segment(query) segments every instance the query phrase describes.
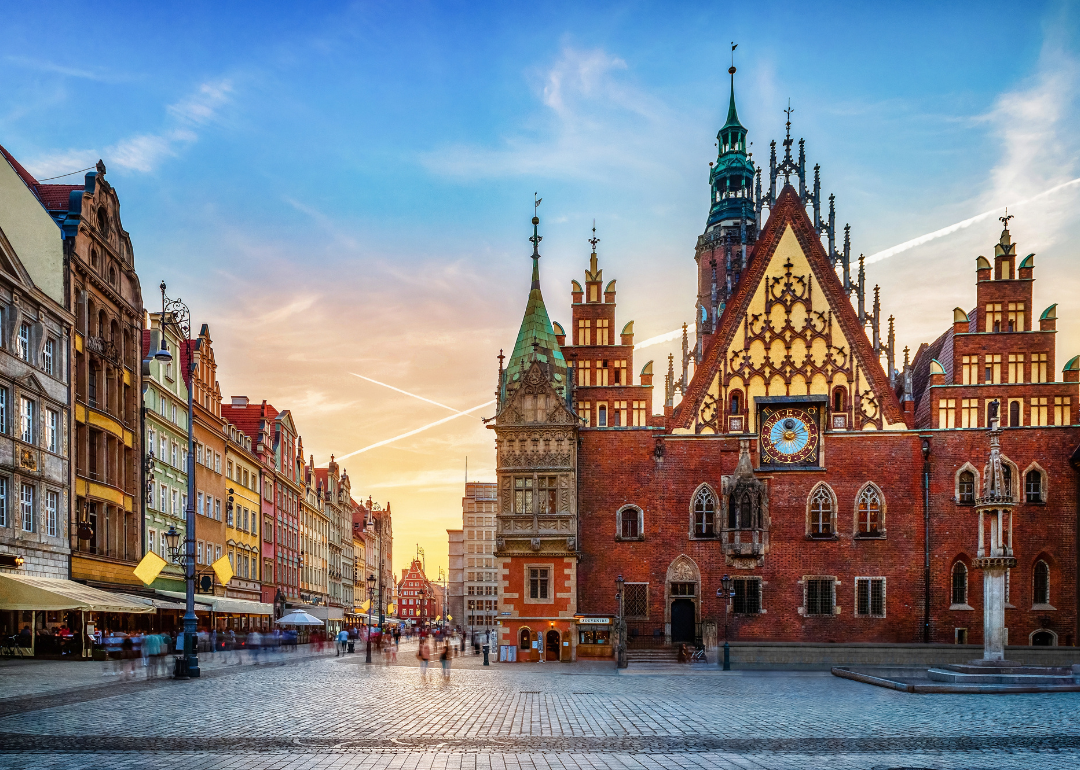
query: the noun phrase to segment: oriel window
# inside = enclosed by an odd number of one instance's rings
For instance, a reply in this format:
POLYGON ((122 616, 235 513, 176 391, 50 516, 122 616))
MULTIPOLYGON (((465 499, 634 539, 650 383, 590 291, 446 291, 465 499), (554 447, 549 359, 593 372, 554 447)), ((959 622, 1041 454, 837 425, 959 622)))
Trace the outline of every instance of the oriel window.
POLYGON ((527 514, 533 512, 533 479, 530 475, 521 477, 515 477, 514 482, 514 513, 527 514))

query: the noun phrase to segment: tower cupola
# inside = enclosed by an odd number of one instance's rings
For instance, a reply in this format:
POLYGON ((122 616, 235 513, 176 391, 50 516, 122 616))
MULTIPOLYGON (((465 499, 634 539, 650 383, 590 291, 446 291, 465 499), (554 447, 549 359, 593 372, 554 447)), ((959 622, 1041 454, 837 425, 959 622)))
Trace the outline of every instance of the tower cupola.
POLYGON ((718 157, 710 171, 711 205, 705 232, 718 227, 749 227, 751 232, 756 231, 756 209, 754 201, 754 178, 756 169, 747 152, 747 130, 741 123, 738 117, 734 93, 734 75, 737 69, 733 66, 728 70, 731 77, 731 88, 727 118, 717 135, 718 157))

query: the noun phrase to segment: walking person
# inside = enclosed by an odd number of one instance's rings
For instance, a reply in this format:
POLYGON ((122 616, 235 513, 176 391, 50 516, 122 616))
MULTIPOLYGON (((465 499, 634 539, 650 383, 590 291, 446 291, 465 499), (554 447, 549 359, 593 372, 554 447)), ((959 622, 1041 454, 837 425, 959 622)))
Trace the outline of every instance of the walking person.
POLYGON ((349 637, 348 633, 343 627, 338 633, 336 638, 337 642, 336 647, 336 658, 346 654, 346 648, 349 637))
POLYGON ((427 681, 427 673, 430 655, 428 644, 426 637, 421 636, 417 656, 420 661, 421 677, 422 681, 427 681))
POLYGON ((444 641, 440 655, 440 659, 442 668, 443 683, 448 683, 450 679, 450 672, 451 658, 452 654, 449 641, 444 641))

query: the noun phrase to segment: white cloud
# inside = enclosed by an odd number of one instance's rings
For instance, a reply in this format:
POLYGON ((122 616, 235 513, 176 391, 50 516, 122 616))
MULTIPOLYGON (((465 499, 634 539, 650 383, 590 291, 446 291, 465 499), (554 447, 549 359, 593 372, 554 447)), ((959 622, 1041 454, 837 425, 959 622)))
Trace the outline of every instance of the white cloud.
POLYGON ((201 84, 191 95, 167 107, 170 125, 157 132, 140 133, 123 139, 108 147, 102 152, 95 150, 68 150, 50 153, 29 160, 24 164, 35 176, 41 179, 93 165, 99 157, 109 166, 118 166, 127 170, 145 173, 153 172, 166 159, 178 156, 182 150, 195 143, 199 137, 195 129, 213 121, 230 99, 233 88, 230 80, 217 80, 201 84))
POLYGON ((544 108, 520 130, 502 138, 497 146, 459 145, 439 148, 422 156, 420 161, 434 173, 455 177, 482 178, 525 175, 564 178, 624 178, 628 171, 646 172, 652 185, 657 178, 672 177, 671 169, 684 167, 692 129, 663 102, 620 75, 628 70, 626 62, 600 49, 582 50, 564 45, 556 61, 546 70, 533 73, 538 103, 544 108))
POLYGON ((128 78, 99 69, 91 69, 69 66, 48 61, 43 59, 17 56, 6 56, 6 60, 10 62, 29 69, 57 74, 65 76, 104 82, 119 82, 128 78))
POLYGON ((167 110, 173 117, 182 122, 199 125, 203 125, 212 121, 216 118, 221 108, 225 106, 230 100, 233 89, 231 81, 226 79, 203 83, 196 92, 176 103, 168 106, 167 110))

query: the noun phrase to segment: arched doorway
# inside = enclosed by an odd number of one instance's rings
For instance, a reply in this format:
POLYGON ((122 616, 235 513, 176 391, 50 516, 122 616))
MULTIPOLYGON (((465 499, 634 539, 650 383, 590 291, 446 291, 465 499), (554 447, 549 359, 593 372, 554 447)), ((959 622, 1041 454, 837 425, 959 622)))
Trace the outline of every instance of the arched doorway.
POLYGON ((1040 630, 1033 633, 1031 637, 1031 646, 1055 646, 1055 639, 1052 632, 1045 630, 1040 630))
POLYGON ((671 601, 671 639, 673 643, 693 643, 695 639, 695 608, 693 599, 678 598, 671 601))
POLYGON ((546 634, 545 655, 545 659, 549 661, 558 661, 560 657, 561 640, 559 632, 555 630, 549 630, 546 634))

